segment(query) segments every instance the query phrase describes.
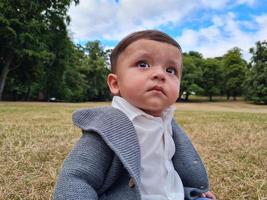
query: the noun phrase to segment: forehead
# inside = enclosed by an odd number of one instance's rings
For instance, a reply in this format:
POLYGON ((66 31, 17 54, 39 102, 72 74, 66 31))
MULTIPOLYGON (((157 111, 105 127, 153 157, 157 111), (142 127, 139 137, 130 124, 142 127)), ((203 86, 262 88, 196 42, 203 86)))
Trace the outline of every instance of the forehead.
POLYGON ((157 56, 164 56, 164 58, 169 59, 176 61, 181 60, 181 51, 175 46, 171 44, 165 42, 161 42, 153 40, 147 39, 140 39, 133 42, 126 47, 121 53, 118 58, 118 62, 121 58, 127 58, 131 56, 137 55, 136 56, 144 54, 144 55, 157 56))

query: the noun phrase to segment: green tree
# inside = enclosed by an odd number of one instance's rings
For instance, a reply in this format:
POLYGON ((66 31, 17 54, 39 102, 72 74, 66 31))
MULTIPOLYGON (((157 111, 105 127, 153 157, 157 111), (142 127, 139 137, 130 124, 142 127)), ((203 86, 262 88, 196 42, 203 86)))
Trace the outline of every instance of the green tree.
POLYGON ((205 59, 203 63, 203 76, 202 83, 201 85, 204 90, 204 94, 209 97, 209 100, 212 101, 212 97, 215 95, 219 95, 220 93, 220 87, 222 83, 222 65, 220 61, 216 59, 208 58, 209 59, 205 59))
POLYGON ((186 53, 183 54, 183 73, 182 77, 180 93, 185 96, 185 100, 188 101, 191 94, 202 94, 203 92, 203 87, 202 89, 200 85, 202 78, 202 71, 200 66, 203 59, 201 54, 197 52, 189 52, 188 54, 186 53))
POLYGON ((228 101, 230 98, 231 95, 235 101, 238 95, 242 95, 242 85, 245 79, 246 69, 247 71, 247 66, 246 61, 242 58, 241 49, 240 49, 236 47, 227 52, 223 57, 223 78, 224 82, 222 90, 226 94, 228 101))
POLYGON ((42 73, 43 69, 38 60, 30 57, 24 57, 24 58, 21 62, 19 67, 15 70, 11 70, 8 77, 6 81, 5 89, 5 93, 8 98, 8 99, 17 100, 24 100, 24 101, 32 99, 32 94, 34 91, 34 86, 39 79, 42 73), (38 68, 36 67, 28 67, 31 66, 39 66, 38 68))
POLYGON ((101 45, 99 41, 93 41, 87 43, 84 49, 84 51, 87 56, 85 64, 83 70, 83 74, 85 74, 87 83, 87 93, 86 91, 87 100, 92 101, 105 100, 110 99, 110 93, 108 87, 106 83, 106 78, 109 72, 108 65, 108 52, 110 51, 105 51, 101 45))
POLYGON ((84 68, 83 66, 86 61, 86 56, 83 51, 83 48, 80 46, 74 46, 73 44, 73 47, 69 63, 63 75, 63 84, 65 89, 64 92, 64 99, 68 101, 75 101, 73 102, 81 101, 85 101, 87 100, 86 95, 87 87, 87 83, 85 74, 82 73, 84 68))
POLYGON ((62 23, 60 29, 57 24, 50 27, 51 33, 48 37, 47 44, 50 52, 54 53, 55 59, 50 64, 46 65, 44 69, 44 73, 42 78, 43 82, 41 83, 43 87, 39 88, 44 94, 44 96, 48 99, 52 97, 56 97, 58 99, 65 99, 64 88, 64 84, 63 77, 64 73, 67 69, 70 64, 70 59, 72 55, 73 51, 72 43, 69 38, 67 34, 66 25, 62 23))
POLYGON ((246 99, 249 100, 253 101, 257 103, 262 103, 267 104, 267 41, 263 41, 263 42, 258 41, 256 44, 256 47, 250 49, 250 53, 252 54, 251 61, 249 64, 249 70, 247 73, 246 80, 244 84, 244 88, 246 92, 245 95, 246 99))
MULTIPOLYGON (((203 55, 200 53, 196 51, 189 51, 188 56, 200 59, 203 59, 203 55)), ((186 52, 185 55, 187 55, 186 52)))
MULTIPOLYGON (((41 1, 19 0, 15 0, 11 1, 7 0, 1 0, 0 5, 0 44, 1 42, 0 51, 0 100, 1 100, 6 80, 10 71, 19 72, 16 70, 24 64, 21 64, 27 60, 32 62, 28 62, 26 72, 31 71, 31 74, 41 73, 43 67, 45 67, 54 62, 56 55, 52 52, 50 50, 48 42, 52 33, 56 34, 57 31, 61 32, 63 25, 71 19, 66 15, 68 7, 72 1, 78 3, 78 0, 47 0, 41 1)), ((28 79, 32 80, 32 77, 28 79)))

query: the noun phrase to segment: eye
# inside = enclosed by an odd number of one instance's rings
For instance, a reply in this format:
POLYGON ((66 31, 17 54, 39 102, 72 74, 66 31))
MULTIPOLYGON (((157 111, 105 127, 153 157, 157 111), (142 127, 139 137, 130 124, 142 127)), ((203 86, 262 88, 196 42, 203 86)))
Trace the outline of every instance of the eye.
POLYGON ((167 69, 166 67, 166 72, 172 74, 173 75, 177 75, 177 69, 173 67, 168 67, 167 69))
POLYGON ((138 61, 136 65, 137 67, 145 69, 150 67, 148 63, 146 62, 148 61, 138 61))

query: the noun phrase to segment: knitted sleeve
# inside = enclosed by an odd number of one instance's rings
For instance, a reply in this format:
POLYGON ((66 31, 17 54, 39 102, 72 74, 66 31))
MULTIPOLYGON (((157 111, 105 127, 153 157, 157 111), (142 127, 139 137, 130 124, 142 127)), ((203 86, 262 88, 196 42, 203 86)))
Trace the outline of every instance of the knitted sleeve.
POLYGON ((173 124, 173 131, 174 135, 173 135, 176 146, 176 151, 173 160, 174 166, 179 175, 180 176, 184 186, 185 198, 187 200, 192 200, 196 198, 196 196, 209 190, 209 185, 207 173, 204 164, 195 148, 186 134, 173 120, 172 126, 173 124))
POLYGON ((85 132, 80 139, 76 144, 64 162, 61 172, 58 178, 57 183, 55 188, 54 197, 55 200, 94 200, 98 199, 97 191, 99 190, 103 183, 105 176, 110 165, 113 157, 113 153, 97 133, 91 132, 89 133, 85 132))

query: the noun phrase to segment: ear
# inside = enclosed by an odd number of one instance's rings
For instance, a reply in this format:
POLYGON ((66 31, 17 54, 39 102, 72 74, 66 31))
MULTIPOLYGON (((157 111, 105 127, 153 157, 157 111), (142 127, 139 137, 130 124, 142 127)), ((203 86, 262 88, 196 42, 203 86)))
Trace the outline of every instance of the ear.
POLYGON ((109 87, 110 91, 113 95, 119 95, 120 91, 118 83, 118 79, 116 74, 114 74, 110 73, 107 78, 107 83, 109 87))

